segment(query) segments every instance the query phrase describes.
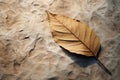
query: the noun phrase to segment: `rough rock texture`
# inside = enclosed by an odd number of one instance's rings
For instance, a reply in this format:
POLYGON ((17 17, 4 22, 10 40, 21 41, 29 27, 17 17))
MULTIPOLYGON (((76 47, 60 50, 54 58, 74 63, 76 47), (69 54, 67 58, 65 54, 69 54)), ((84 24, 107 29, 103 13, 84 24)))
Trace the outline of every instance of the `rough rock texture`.
POLYGON ((119 52, 120 48, 120 0, 0 0, 0 80, 120 80, 120 56, 119 52), (101 40, 102 48, 99 58, 105 65, 113 74, 114 75, 110 76, 103 71, 96 63, 93 58, 87 58, 80 56, 67 53, 58 46, 54 41, 50 32, 49 25, 47 19, 46 9, 53 13, 59 14, 71 17, 79 20, 87 24, 94 29, 97 33, 101 40))

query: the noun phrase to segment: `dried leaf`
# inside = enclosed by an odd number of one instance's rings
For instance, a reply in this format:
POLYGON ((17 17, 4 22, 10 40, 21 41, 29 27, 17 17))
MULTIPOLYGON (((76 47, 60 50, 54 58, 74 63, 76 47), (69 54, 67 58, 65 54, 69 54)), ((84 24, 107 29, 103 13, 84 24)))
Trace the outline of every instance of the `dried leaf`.
POLYGON ((48 18, 50 25, 52 34, 55 41, 61 46, 69 51, 74 53, 83 55, 88 56, 95 56, 97 53, 100 47, 100 41, 98 37, 92 29, 83 23, 79 21, 72 19, 71 18, 60 15, 49 13, 48 14, 48 18))
POLYGON ((50 24, 51 30, 51 31, 53 35, 54 40, 61 46, 69 51, 74 53, 83 55, 88 56, 94 56, 97 61, 98 61, 98 65, 100 65, 102 69, 106 71, 106 73, 110 74, 108 75, 112 75, 112 74, 101 62, 96 56, 98 51, 99 51, 100 47, 100 40, 93 30, 89 27, 83 23, 79 21, 72 19, 71 18, 60 15, 58 15, 47 12, 48 14, 48 19, 50 24))

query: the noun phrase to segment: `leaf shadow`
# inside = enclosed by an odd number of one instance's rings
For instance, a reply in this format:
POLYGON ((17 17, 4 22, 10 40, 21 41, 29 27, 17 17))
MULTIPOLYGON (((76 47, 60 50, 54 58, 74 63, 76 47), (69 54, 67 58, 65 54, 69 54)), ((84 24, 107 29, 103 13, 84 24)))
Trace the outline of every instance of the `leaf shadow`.
MULTIPOLYGON (((70 57, 73 61, 81 67, 86 67, 90 65, 95 64, 97 63, 97 59, 96 61, 95 57, 90 57, 78 54, 70 52, 62 47, 60 46, 65 54, 70 57)), ((99 56, 100 50, 101 52, 101 46, 98 52, 96 57, 98 58, 99 56)))

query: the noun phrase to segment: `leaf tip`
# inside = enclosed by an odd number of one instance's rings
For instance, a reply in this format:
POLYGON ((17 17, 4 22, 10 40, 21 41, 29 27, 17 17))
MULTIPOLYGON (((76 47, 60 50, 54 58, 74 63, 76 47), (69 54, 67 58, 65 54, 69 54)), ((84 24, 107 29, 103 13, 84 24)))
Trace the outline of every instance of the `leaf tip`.
POLYGON ((46 11, 46 12, 49 18, 50 17, 57 15, 50 12, 51 11, 46 11))

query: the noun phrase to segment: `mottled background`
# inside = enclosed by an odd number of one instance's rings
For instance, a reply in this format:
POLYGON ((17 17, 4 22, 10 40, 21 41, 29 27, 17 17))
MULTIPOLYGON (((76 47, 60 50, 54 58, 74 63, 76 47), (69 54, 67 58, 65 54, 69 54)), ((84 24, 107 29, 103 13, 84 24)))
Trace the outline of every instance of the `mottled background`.
POLYGON ((0 0, 0 80, 120 80, 120 51, 119 53, 120 47, 120 0, 0 0), (61 49, 54 41, 50 32, 49 24, 47 20, 47 15, 45 11, 46 11, 47 10, 53 13, 58 14, 64 15, 81 21, 85 23, 95 30, 95 31, 100 38, 101 40, 102 49, 99 58, 104 65, 111 71, 113 75, 111 76, 110 76, 103 71, 96 63, 93 58, 88 58, 72 54, 69 53, 61 49))

